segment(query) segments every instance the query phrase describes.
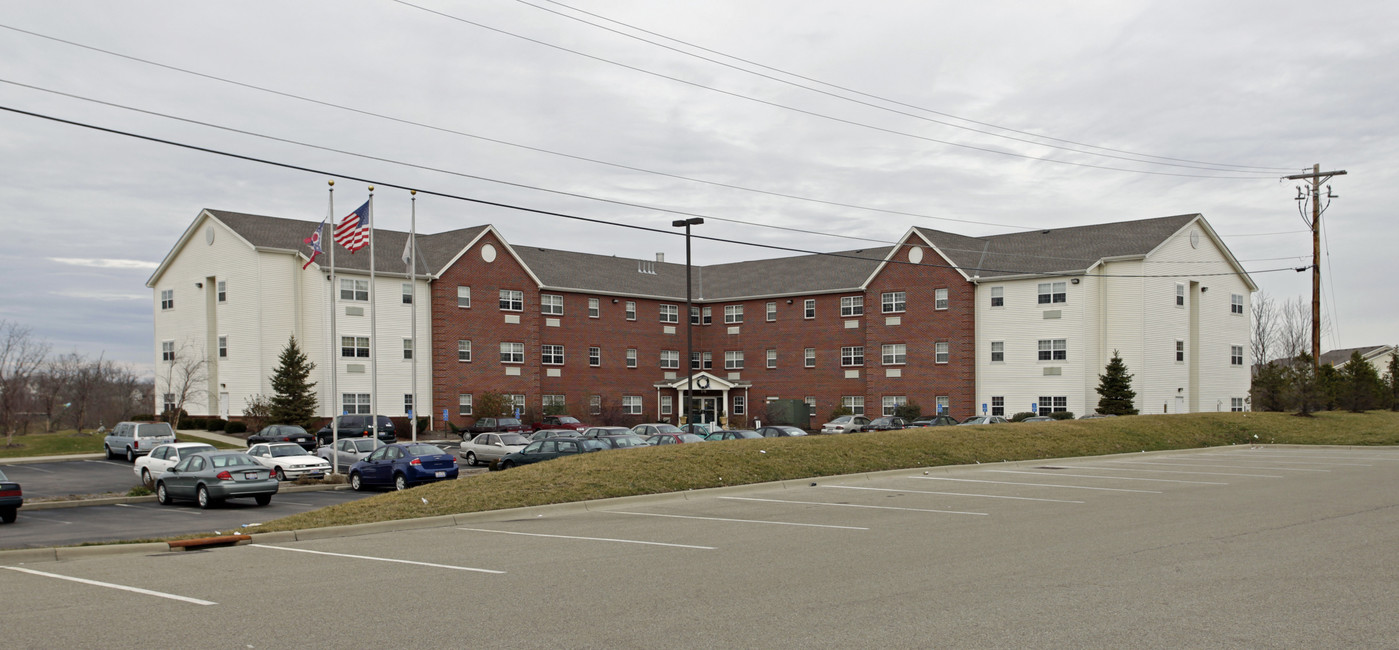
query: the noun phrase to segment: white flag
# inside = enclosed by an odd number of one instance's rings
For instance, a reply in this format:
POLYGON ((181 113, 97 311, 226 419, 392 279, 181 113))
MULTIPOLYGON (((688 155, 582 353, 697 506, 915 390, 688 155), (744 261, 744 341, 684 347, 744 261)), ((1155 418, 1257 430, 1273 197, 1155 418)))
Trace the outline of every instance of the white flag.
POLYGON ((405 243, 405 247, 402 254, 402 260, 405 265, 405 267, 411 270, 412 260, 413 259, 412 254, 414 242, 414 237, 410 234, 405 243))

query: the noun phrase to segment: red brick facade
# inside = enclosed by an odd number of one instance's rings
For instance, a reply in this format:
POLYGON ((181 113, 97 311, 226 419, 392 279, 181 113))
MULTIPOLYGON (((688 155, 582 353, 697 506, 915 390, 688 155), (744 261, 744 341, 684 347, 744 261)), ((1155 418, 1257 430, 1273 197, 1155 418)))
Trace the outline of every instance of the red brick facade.
MULTIPOLYGON (((974 414, 974 357, 973 286, 931 249, 923 246, 923 263, 909 265, 907 246, 876 274, 864 291, 818 293, 736 301, 696 301, 697 307, 711 307, 712 324, 693 326, 694 350, 711 353, 713 375, 751 382, 751 387, 730 392, 729 427, 751 425, 768 397, 816 400, 813 427, 823 421, 845 396, 863 396, 866 415, 880 416, 883 398, 898 396, 919 404, 925 414, 935 413, 937 396, 948 396, 951 414, 960 418, 974 414), (882 313, 881 295, 901 290, 906 295, 904 312, 882 313), (906 361, 900 365, 882 364, 881 345, 906 345, 906 361), (856 367, 842 366, 842 347, 864 346, 864 364, 856 367), (863 315, 842 318, 841 297, 863 296, 863 315), (725 306, 743 305, 742 323, 725 323, 725 306), (725 352, 743 351, 742 369, 725 369, 725 352), (947 309, 935 309, 935 289, 948 289, 947 309), (948 343, 947 363, 934 362, 937 342, 948 343), (742 415, 733 412, 733 397, 743 397, 747 403, 742 415), (815 348, 815 368, 805 367, 805 348, 815 348), (815 299, 815 317, 805 318, 805 300, 815 299), (776 350, 776 368, 767 365, 767 350, 776 350), (767 304, 776 306, 774 321, 767 320, 767 304), (847 371, 857 371, 859 377, 847 379, 847 371)), ((432 284, 432 347, 434 403, 446 408, 457 427, 469 424, 475 417, 458 413, 459 395, 492 392, 523 395, 532 414, 540 413, 542 395, 562 395, 570 413, 588 423, 601 423, 588 407, 591 396, 600 395, 608 407, 620 406, 624 396, 640 397, 641 414, 622 417, 623 423, 663 420, 677 423, 682 407, 674 390, 655 388, 654 383, 686 377, 688 364, 684 299, 666 301, 625 296, 542 290, 493 230, 489 230, 432 284), (523 291, 521 311, 502 311, 499 300, 500 289, 523 291), (501 363, 501 342, 522 343, 523 363, 501 363), (543 365, 542 346, 563 345, 563 365, 543 365), (544 294, 563 296, 562 315, 540 313, 544 294), (458 308, 458 286, 470 286, 471 307, 458 308), (458 361, 458 344, 462 339, 471 341, 471 361, 458 361), (679 323, 661 322, 662 305, 674 305, 679 323), (675 351, 678 367, 662 368, 662 351, 675 351), (657 395, 671 396, 671 414, 660 415, 657 395), (496 249, 493 263, 483 260, 482 247, 488 244, 496 249), (589 364, 589 347, 600 348, 600 365, 589 364), (627 368, 626 350, 636 349, 636 368, 627 368), (589 316, 589 298, 598 300, 598 317, 589 316), (627 302, 636 303, 635 320, 626 319, 627 302)), ((908 242, 923 243, 915 234, 908 242)))

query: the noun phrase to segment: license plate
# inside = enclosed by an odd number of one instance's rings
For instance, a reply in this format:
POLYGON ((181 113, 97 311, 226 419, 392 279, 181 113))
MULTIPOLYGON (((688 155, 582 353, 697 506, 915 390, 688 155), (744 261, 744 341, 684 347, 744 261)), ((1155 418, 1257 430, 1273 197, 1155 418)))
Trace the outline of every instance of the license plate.
POLYGON ((258 479, 258 472, 254 471, 245 472, 245 480, 254 480, 258 479))
POLYGON ((443 471, 438 471, 434 473, 437 478, 445 478, 447 472, 443 471))

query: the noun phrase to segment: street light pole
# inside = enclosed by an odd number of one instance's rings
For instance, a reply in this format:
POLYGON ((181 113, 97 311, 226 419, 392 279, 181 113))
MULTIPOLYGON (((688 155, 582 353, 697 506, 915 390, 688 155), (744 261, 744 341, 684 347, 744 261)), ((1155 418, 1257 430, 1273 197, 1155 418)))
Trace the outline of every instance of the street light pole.
MULTIPOLYGON (((685 319, 687 334, 687 377, 685 397, 682 401, 688 424, 693 425, 695 421, 693 393, 694 375, 693 324, 693 307, 691 275, 692 271, 691 252, 691 226, 704 224, 704 218, 695 217, 687 219, 673 221, 672 227, 685 227, 686 288, 686 315, 685 319)), ((691 432, 695 431, 692 426, 691 432)))

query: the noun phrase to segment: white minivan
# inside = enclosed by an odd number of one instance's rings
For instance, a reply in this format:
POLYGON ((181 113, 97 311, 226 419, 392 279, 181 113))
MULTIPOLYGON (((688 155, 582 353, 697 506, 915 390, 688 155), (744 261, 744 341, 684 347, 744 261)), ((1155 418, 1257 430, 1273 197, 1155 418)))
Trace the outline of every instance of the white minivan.
POLYGON ((119 422, 104 439, 104 449, 107 459, 125 457, 128 462, 134 462, 137 456, 145 455, 158 445, 176 442, 175 433, 169 424, 164 422, 119 422))

